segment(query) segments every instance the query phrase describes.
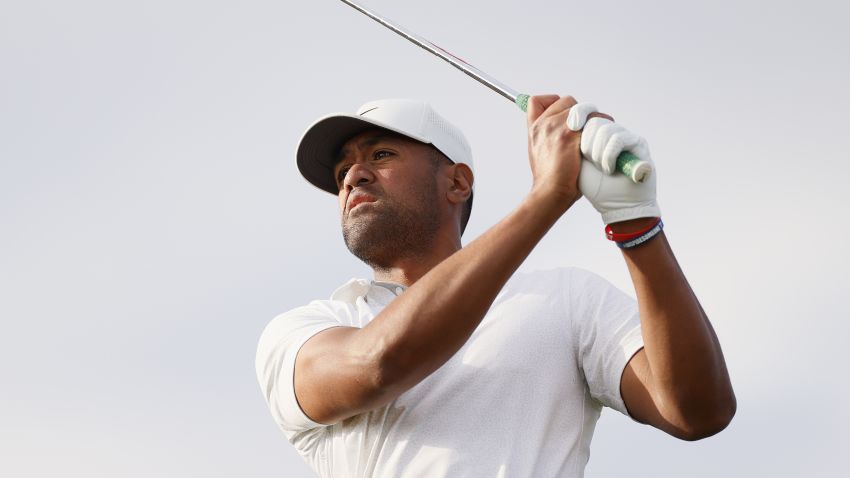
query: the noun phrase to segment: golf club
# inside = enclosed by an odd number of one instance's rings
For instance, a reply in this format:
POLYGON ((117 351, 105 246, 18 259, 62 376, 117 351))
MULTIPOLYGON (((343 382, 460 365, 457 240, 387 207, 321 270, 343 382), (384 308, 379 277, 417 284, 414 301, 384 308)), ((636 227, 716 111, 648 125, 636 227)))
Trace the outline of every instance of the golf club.
MULTIPOLYGON (((444 49, 389 20, 388 19, 349 0, 340 0, 350 6, 413 43, 441 58, 466 74, 514 103, 523 111, 527 111, 527 106, 529 95, 519 93, 444 49)), ((643 182, 652 172, 652 164, 642 160, 628 151, 623 151, 617 158, 616 169, 630 178, 635 182, 643 182)))

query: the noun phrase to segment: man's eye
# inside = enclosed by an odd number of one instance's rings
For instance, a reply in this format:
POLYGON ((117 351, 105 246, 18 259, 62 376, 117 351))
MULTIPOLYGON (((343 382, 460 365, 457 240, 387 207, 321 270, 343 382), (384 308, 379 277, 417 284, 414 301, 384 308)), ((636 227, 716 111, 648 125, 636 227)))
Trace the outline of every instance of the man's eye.
POLYGON ((388 151, 382 150, 378 150, 380 151, 376 151, 373 155, 373 158, 376 160, 382 159, 392 154, 388 151))
POLYGON ((344 180, 347 173, 350 168, 348 167, 344 167, 339 170, 337 177, 338 182, 342 183, 344 180))

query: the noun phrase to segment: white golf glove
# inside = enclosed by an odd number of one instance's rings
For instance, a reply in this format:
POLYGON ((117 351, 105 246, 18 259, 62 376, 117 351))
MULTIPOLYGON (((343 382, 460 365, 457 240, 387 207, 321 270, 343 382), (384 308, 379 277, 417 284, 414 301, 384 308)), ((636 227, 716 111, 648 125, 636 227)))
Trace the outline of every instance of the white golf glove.
POLYGON ((603 222, 607 224, 645 217, 661 217, 661 212, 656 200, 656 169, 643 183, 636 183, 623 174, 616 171, 616 159, 622 151, 629 151, 644 161, 652 162, 648 146, 643 138, 627 130, 620 125, 604 118, 596 117, 588 119, 588 115, 598 111, 594 105, 587 103, 578 103, 570 109, 566 124, 571 131, 582 131, 581 146, 583 161, 579 177, 579 188, 582 193, 601 214, 603 222))

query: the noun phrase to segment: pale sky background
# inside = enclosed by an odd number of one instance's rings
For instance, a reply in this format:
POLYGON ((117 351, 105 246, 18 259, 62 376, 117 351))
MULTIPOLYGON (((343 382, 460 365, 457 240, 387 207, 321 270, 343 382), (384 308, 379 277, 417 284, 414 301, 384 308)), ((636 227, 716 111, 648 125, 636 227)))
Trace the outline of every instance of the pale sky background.
MULTIPOLYGON (((0 13, 0 475, 11 477, 314 477, 274 424, 255 380, 254 351, 261 330, 276 314, 328 294, 352 276, 369 276, 369 270, 348 254, 341 240, 335 198, 308 185, 295 169, 294 151, 301 133, 316 117, 383 97, 423 98, 467 133, 477 164, 476 199, 466 243, 511 211, 529 189, 524 116, 509 102, 337 1, 1 1, 0 13)), ((738 414, 728 430, 696 444, 682 442, 607 409, 599 423, 587 472, 588 477, 846 476, 850 394, 844 350, 850 334, 847 311, 850 221, 846 208, 850 63, 847 3, 836 1, 529 1, 367 0, 366 5, 411 28, 523 92, 569 94, 594 103, 649 141, 659 173, 659 196, 669 240, 720 336, 738 397, 738 414)), ((627 270, 616 248, 604 239, 598 214, 582 201, 558 223, 523 266, 528 269, 575 265, 591 269, 632 294, 627 270)))

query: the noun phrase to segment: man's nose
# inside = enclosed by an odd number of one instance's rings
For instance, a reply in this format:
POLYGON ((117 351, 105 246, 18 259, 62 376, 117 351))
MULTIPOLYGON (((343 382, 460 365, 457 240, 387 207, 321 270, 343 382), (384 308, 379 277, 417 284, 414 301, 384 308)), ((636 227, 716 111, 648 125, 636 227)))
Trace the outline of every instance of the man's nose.
POLYGON ((369 184, 375 180, 374 174, 368 166, 362 163, 355 163, 350 167, 345 176, 344 181, 344 186, 347 188, 352 188, 369 184))

